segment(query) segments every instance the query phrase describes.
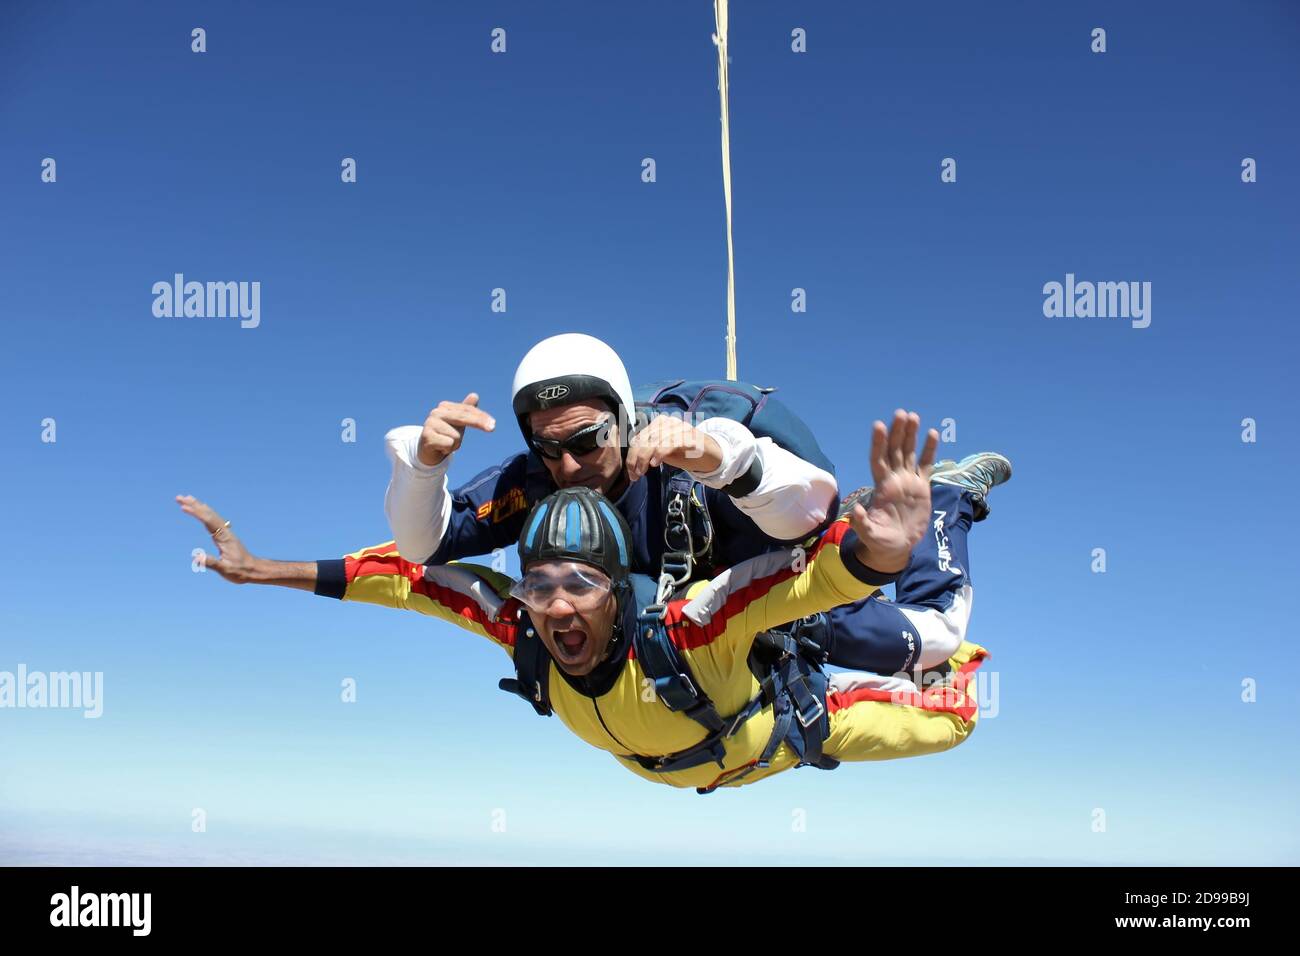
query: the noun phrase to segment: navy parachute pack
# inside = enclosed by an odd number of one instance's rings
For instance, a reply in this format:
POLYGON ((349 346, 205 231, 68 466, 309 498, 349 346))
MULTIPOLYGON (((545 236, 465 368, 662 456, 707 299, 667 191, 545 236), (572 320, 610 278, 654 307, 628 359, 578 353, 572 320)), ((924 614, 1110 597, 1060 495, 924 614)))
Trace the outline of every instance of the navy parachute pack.
MULTIPOLYGON (((697 425, 705 419, 713 417, 731 419, 744 425, 758 438, 767 438, 804 460, 834 475, 834 466, 821 449, 812 432, 802 420, 771 394, 776 390, 746 383, 717 380, 685 380, 677 379, 639 386, 633 389, 638 421, 644 414, 646 421, 664 413, 685 418, 688 424, 697 425)), ((734 498, 744 493, 743 486, 741 492, 726 489, 734 498)))

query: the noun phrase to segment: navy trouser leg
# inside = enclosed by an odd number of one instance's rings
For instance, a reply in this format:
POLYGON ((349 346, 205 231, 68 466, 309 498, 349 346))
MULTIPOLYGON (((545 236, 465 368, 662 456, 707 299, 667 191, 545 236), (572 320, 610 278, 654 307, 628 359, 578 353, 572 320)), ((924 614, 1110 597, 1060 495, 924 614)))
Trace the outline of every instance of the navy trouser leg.
POLYGON ((974 517, 971 495, 951 485, 936 484, 931 486, 932 505, 929 529, 912 553, 909 563, 895 584, 897 604, 928 607, 940 610, 947 609, 959 588, 970 584, 968 546, 967 539, 974 517))
POLYGON ((973 521, 973 506, 969 494, 953 486, 938 484, 931 486, 932 502, 930 525, 896 584, 895 602, 873 597, 835 608, 830 613, 830 663, 837 666, 883 674, 894 674, 919 669, 927 640, 931 642, 931 654, 954 651, 964 633, 970 598, 970 581, 967 536, 973 521))

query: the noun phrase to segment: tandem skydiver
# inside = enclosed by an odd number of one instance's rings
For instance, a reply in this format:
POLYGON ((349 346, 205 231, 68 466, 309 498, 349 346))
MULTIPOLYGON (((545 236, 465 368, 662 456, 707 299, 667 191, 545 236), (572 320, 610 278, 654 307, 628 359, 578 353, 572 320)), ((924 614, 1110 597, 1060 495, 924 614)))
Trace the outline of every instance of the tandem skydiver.
MULTIPOLYGON (((472 393, 464 402, 444 402, 431 411, 424 425, 395 428, 385 438, 393 469, 385 505, 398 551, 406 560, 429 566, 479 556, 514 545, 529 509, 557 488, 588 487, 606 494, 632 529, 631 571, 659 576, 665 551, 701 549, 693 574, 701 577, 774 549, 787 548, 819 533, 837 514, 837 487, 832 467, 805 426, 761 390, 726 382, 709 385, 707 397, 669 386, 646 393, 647 398, 675 398, 680 406, 719 407, 713 399, 750 389, 760 398, 752 423, 766 416, 802 457, 768 437, 757 438, 742 422, 718 416, 693 424, 682 416, 660 414, 645 422, 621 359, 608 345, 590 336, 568 333, 543 340, 526 354, 514 375, 512 408, 528 448, 448 492, 447 472, 467 428, 491 430, 496 424, 472 393), (674 484, 683 491, 688 521, 705 514, 711 527, 674 538, 667 524, 674 484)), ((988 491, 1011 477, 1010 461, 992 452, 938 463, 932 480, 933 511, 929 529, 898 581, 893 603, 876 594, 837 608, 815 625, 834 665, 883 674, 912 673, 949 659, 965 638, 973 596, 966 539, 972 523, 988 515, 988 491)), ((862 488, 845 501, 848 506, 869 490, 862 488)))
POLYGON ((204 556, 205 567, 236 583, 266 583, 311 590, 319 595, 409 609, 441 618, 495 642, 514 659, 516 678, 501 682, 545 714, 555 713, 572 732, 646 779, 707 792, 721 786, 741 786, 799 765, 833 769, 838 763, 921 755, 950 749, 970 736, 978 717, 972 674, 986 655, 982 648, 963 642, 948 661, 945 680, 922 689, 904 679, 851 675, 842 686, 827 680, 818 660, 788 638, 764 658, 755 640, 788 622, 863 598, 898 576, 931 526, 931 473, 938 433, 929 431, 919 464, 915 452, 920 418, 898 411, 889 429, 874 423, 870 458, 875 492, 826 529, 798 561, 792 551, 772 551, 729 568, 707 582, 695 582, 688 594, 659 603, 655 578, 629 572, 633 539, 627 523, 606 498, 586 486, 557 490, 533 507, 522 524, 518 547, 522 577, 516 582, 487 568, 457 563, 425 566, 405 561, 390 544, 357 552, 339 560, 303 564, 253 558, 213 509, 190 497, 177 498, 184 511, 202 520, 220 550, 220 557, 204 556))

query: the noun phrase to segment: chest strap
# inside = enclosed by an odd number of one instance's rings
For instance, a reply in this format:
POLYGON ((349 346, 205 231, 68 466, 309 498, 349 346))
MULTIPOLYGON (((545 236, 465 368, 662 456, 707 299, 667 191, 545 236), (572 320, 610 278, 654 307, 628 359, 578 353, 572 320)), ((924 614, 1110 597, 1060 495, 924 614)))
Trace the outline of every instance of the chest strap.
POLYGON ((518 629, 513 658, 516 674, 515 678, 503 678, 499 682, 500 689, 516 695, 529 703, 539 716, 550 716, 553 712, 549 696, 549 680, 551 657, 532 626, 521 623, 518 629))

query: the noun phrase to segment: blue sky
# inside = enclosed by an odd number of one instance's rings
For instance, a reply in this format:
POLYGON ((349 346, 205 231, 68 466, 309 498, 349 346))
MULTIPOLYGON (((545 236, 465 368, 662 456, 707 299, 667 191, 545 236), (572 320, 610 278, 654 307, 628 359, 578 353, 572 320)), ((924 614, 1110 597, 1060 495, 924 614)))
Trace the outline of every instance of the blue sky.
POLYGON ((970 540, 976 599, 970 636, 992 651, 999 712, 957 751, 924 759, 796 773, 706 798, 645 784, 494 688, 508 666, 500 653, 440 622, 191 574, 189 553, 207 540, 170 499, 191 492, 215 504, 254 552, 287 559, 329 558, 385 539, 383 431, 475 389, 504 426, 466 442, 453 473, 465 478, 518 448, 508 417, 509 376, 528 345, 562 330, 596 333, 623 353, 634 381, 723 374, 725 258, 711 5, 322 3, 297 13, 253 3, 14 4, 0 11, 1 526, 8 561, 0 585, 0 669, 103 671, 104 716, 61 710, 0 710, 0 862, 1024 862, 1269 864, 1300 862, 1290 534, 1277 499, 1298 465, 1292 375, 1298 295, 1300 10, 1291 3, 735 4, 730 32, 740 377, 779 389, 814 426, 848 488, 865 482, 869 423, 901 404, 958 426, 951 454, 1000 449, 1017 469, 970 540), (190 279, 261 282, 261 323, 153 316, 151 286, 180 272, 190 279), (1151 282, 1151 323, 1043 317, 1043 286, 1070 273, 1082 280, 1151 282), (358 681, 358 703, 338 702, 343 677, 358 681), (342 157, 357 159, 358 182, 339 182, 342 157), (489 53, 492 28, 507 29, 507 53, 489 53), (193 27, 207 29, 208 53, 189 51, 193 27), (808 312, 791 313, 791 289, 807 289, 808 312), (808 53, 790 52, 793 28, 807 29, 808 53), (1107 52, 1090 52, 1092 28, 1107 29, 1107 52), (190 832, 192 808, 207 811, 207 833, 190 832), (957 182, 939 182, 944 157, 957 160, 957 182), (1242 158, 1257 160, 1258 182, 1241 182, 1242 158), (57 160, 57 183, 41 182, 43 158, 57 160), (657 182, 640 181, 643 158, 655 158, 657 182), (1091 572, 1093 548, 1106 549, 1107 572, 1091 572), (496 287, 507 289, 507 312, 489 309, 496 287), (1242 419, 1257 421, 1257 442, 1242 442, 1242 419), (43 419, 56 420, 57 442, 41 442, 43 419))

